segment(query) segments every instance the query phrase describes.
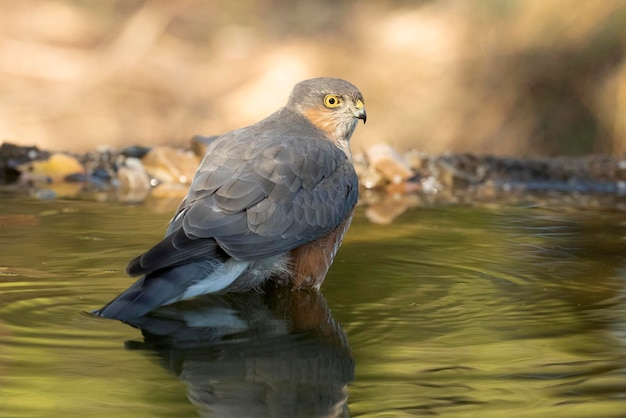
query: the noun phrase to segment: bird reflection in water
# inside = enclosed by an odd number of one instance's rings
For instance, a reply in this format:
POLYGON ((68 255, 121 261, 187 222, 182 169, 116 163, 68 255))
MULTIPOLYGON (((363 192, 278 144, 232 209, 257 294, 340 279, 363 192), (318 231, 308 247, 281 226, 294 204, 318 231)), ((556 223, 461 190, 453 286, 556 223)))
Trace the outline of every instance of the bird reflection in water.
POLYGON ((314 290, 293 291, 282 289, 271 289, 264 293, 252 292, 240 294, 208 295, 160 309, 149 315, 127 322, 142 331, 144 342, 127 342, 127 348, 156 351, 160 357, 163 365, 174 373, 187 385, 188 397, 202 417, 347 417, 347 385, 354 377, 354 363, 346 336, 332 317, 322 293, 314 290))

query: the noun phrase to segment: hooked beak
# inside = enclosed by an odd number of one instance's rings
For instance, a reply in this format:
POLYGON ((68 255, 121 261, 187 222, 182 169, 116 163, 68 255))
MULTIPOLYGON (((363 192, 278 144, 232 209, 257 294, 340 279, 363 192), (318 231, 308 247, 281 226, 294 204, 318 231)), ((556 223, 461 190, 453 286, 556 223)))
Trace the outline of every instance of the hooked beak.
POLYGON ((356 110, 354 114, 354 116, 358 119, 364 120, 363 121, 364 125, 365 124, 367 119, 367 115, 365 109, 363 101, 359 99, 355 104, 355 108, 356 110))

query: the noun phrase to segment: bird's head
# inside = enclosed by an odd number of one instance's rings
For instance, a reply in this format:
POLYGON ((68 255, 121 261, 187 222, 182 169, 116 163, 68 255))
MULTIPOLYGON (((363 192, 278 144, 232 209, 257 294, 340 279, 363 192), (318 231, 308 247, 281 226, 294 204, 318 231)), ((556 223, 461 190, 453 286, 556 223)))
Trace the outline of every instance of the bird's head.
POLYGON ((287 106, 301 114, 305 117, 339 147, 350 155, 348 142, 357 125, 359 119, 365 123, 367 117, 361 92, 353 85, 345 80, 325 77, 306 80, 296 84, 290 96, 287 106))

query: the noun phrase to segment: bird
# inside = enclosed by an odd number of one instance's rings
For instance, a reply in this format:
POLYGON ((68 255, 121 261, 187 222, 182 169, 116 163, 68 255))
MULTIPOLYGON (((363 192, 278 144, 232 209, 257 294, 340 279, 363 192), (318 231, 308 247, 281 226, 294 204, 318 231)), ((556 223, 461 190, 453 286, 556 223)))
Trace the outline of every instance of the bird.
POLYGON ((187 194, 176 211, 162 240, 127 264, 126 273, 141 278, 102 308, 90 311, 97 316, 125 321, 144 316, 163 306, 205 294, 261 290, 267 283, 299 289, 320 288, 348 229, 358 200, 358 180, 351 156, 350 139, 360 120, 365 123, 367 119, 363 95, 353 84, 340 78, 322 77, 301 81, 294 86, 285 106, 258 122, 246 127, 228 132, 210 141, 187 194))

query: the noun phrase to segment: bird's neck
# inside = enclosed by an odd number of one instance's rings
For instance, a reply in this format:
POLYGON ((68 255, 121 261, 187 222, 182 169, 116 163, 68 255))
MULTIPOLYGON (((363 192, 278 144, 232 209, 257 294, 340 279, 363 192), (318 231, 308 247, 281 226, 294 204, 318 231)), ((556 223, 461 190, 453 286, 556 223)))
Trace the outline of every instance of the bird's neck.
POLYGON ((328 112, 314 108, 303 110, 302 115, 326 136, 326 137, 345 153, 349 160, 352 161, 352 158, 349 141, 358 123, 358 119, 339 119, 333 116, 328 112))

